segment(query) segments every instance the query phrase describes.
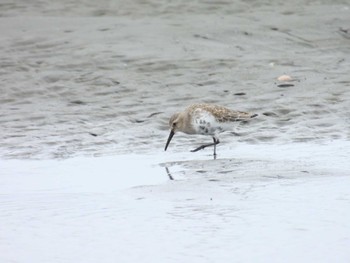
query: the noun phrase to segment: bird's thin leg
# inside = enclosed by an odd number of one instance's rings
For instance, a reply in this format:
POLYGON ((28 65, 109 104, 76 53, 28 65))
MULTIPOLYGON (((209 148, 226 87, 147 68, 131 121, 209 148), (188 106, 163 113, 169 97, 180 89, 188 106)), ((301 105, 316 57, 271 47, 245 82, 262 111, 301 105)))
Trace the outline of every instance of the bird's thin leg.
POLYGON ((217 156, 216 151, 216 145, 220 143, 219 139, 218 139, 214 137, 213 136, 214 146, 214 152, 213 156, 214 154, 214 159, 216 159, 216 154, 217 156))
POLYGON ((215 137, 213 137, 214 145, 214 151, 213 156, 214 154, 214 158, 216 158, 216 144, 218 143, 215 137))
POLYGON ((215 142, 208 144, 202 145, 197 148, 193 150, 190 151, 192 152, 196 152, 203 149, 207 147, 214 146, 214 155, 216 155, 216 145, 220 143, 220 141, 214 137, 213 136, 213 141, 215 142))

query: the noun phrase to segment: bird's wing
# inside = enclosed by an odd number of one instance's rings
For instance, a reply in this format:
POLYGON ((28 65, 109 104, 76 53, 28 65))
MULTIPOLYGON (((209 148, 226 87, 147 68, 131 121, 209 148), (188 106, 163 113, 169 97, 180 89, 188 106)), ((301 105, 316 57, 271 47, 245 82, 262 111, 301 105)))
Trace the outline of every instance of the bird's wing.
POLYGON ((246 121, 253 117, 257 116, 257 114, 247 113, 249 112, 235 111, 222 106, 207 104, 198 104, 192 106, 192 111, 196 112, 198 114, 208 113, 214 116, 215 119, 219 122, 227 122, 242 121, 246 121))
POLYGON ((229 111, 225 114, 218 116, 217 117, 218 121, 221 122, 229 122, 242 121, 246 121, 256 116, 256 115, 247 112, 235 111, 227 110, 229 111))

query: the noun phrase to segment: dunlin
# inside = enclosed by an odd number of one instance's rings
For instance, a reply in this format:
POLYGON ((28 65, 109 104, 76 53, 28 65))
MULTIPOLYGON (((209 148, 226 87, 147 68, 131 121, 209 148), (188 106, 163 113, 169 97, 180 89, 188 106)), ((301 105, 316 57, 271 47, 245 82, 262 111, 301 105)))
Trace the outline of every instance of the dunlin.
POLYGON ((246 121, 258 115, 246 112, 236 111, 221 106, 202 103, 204 104, 195 104, 191 105, 183 111, 175 114, 169 119, 170 133, 165 148, 166 151, 171 140, 176 132, 182 132, 188 134, 195 134, 210 135, 213 139, 213 143, 205 144, 191 151, 195 152, 210 146, 214 146, 214 157, 216 157, 216 145, 220 143, 218 138, 218 134, 225 131, 232 130, 234 122, 246 121))

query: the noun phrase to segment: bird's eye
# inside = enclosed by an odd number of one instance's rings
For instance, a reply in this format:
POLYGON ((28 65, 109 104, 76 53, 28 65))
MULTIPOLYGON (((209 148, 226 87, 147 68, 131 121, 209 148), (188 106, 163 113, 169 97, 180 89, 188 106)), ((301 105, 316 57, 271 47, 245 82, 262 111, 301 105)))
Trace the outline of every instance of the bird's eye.
POLYGON ((173 128, 174 128, 178 125, 177 124, 175 121, 173 124, 173 128))

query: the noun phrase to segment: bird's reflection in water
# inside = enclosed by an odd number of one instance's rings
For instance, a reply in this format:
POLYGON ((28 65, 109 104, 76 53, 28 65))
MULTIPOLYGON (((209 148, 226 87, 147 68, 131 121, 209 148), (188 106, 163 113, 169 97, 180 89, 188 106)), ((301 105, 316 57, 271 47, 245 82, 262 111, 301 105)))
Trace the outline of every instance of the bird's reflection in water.
POLYGON ((166 165, 165 168, 167 175, 168 176, 170 180, 174 180, 174 179, 170 172, 168 167, 166 165))

